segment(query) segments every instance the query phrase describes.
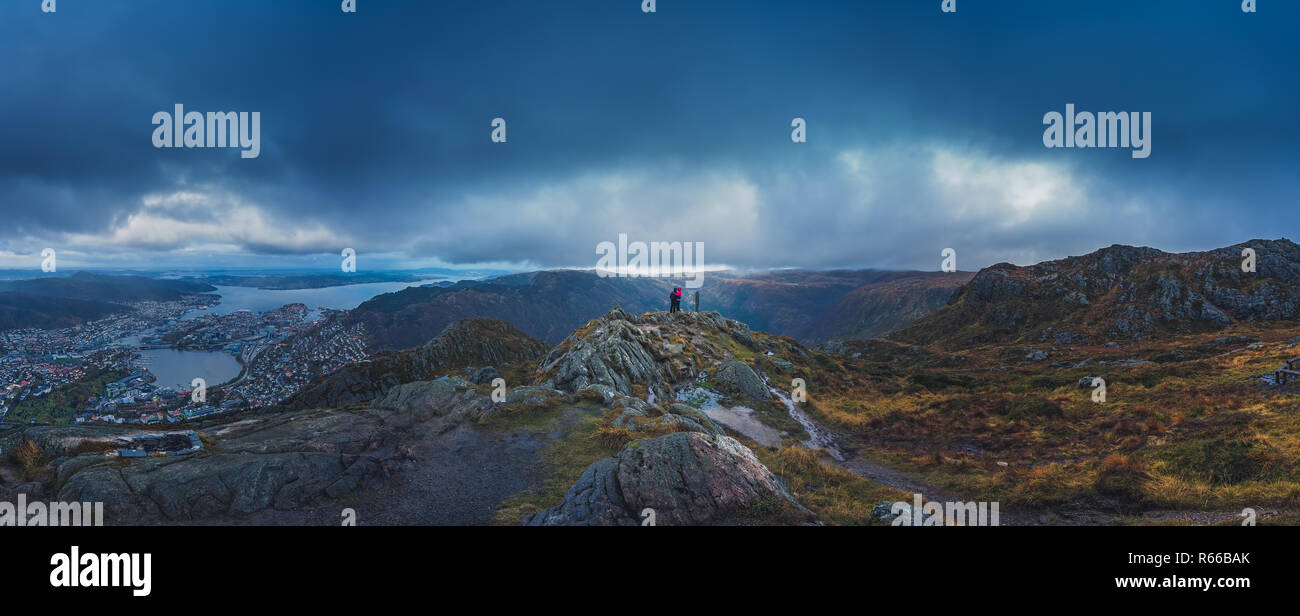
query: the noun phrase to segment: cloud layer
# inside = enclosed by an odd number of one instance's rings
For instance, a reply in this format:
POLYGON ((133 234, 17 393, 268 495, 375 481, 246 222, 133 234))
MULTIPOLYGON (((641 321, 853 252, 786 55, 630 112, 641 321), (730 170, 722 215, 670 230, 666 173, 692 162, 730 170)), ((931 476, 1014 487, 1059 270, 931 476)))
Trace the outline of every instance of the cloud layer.
POLYGON ((1268 19, 1205 3, 1097 1, 1085 12, 1044 2, 968 3, 949 16, 927 3, 662 2, 656 15, 641 14, 636 2, 516 3, 438 7, 423 3, 366 3, 352 16, 325 2, 156 1, 73 4, 50 16, 28 6, 6 6, 0 24, 0 87, 0 202, 7 224, 0 228, 0 267, 38 268, 41 247, 57 247, 63 266, 190 267, 329 265, 344 246, 357 249, 372 267, 493 264, 520 267, 594 266, 596 245, 625 233, 635 240, 704 242, 708 262, 747 267, 883 267, 937 269, 942 248, 955 247, 963 270, 1003 261, 1027 263, 1126 242, 1186 251, 1290 233, 1297 179, 1296 42, 1286 26, 1300 20, 1300 6, 1271 6, 1268 19), (1041 116, 1068 103, 1085 109, 1153 112, 1153 156, 1139 161, 1120 151, 1043 149, 1041 116), (242 160, 235 149, 154 149, 150 117, 179 103, 194 111, 261 111, 262 153, 242 160), (808 143, 789 141, 793 117, 807 118, 808 143), (508 120, 508 143, 489 141, 494 117, 508 120))

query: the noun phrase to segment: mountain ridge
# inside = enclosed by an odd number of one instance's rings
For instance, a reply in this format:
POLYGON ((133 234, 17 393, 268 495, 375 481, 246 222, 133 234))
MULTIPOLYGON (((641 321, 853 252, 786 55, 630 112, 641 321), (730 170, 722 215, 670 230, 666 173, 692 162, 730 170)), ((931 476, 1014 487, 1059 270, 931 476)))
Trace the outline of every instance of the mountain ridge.
POLYGON ((990 343, 1045 342, 1060 344, 1100 343, 1222 329, 1236 322, 1290 320, 1300 317, 1300 246, 1284 238, 1276 240, 1256 239, 1209 251, 1170 253, 1153 248, 1115 244, 1086 254, 1024 266, 1001 263, 982 269, 951 296, 947 305, 888 336, 896 340, 954 348, 990 343), (1243 249, 1254 249, 1257 260, 1255 272, 1242 272, 1243 249))
MULTIPOLYGON (((507 320, 527 334, 553 345, 560 343, 569 333, 617 305, 633 314, 665 310, 672 279, 603 277, 586 270, 545 270, 505 276, 484 281, 466 281, 439 287, 414 287, 372 298, 349 313, 349 323, 365 324, 371 348, 393 350, 420 345, 455 319, 474 316, 507 320)), ((915 318, 945 305, 948 295, 971 274, 873 270, 783 270, 747 276, 724 273, 709 276, 700 292, 700 310, 717 310, 754 328, 815 343, 830 339, 883 334, 903 326, 915 318), (854 300, 873 313, 873 319, 862 323, 854 313, 854 300), (911 293, 915 296, 892 302, 892 293, 911 293), (850 295, 861 289, 875 289, 874 294, 850 295)), ((693 309, 693 291, 685 288, 684 309, 693 309)))

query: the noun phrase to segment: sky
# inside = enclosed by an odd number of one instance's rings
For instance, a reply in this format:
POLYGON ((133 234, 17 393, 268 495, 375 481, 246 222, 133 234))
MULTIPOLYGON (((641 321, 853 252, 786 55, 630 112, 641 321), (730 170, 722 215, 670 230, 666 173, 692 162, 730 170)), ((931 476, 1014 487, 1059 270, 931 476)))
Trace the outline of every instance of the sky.
POLYGON ((1237 0, 1090 0, 958 0, 956 13, 941 12, 941 0, 767 1, 657 0, 654 13, 643 12, 641 0, 400 1, 358 0, 356 13, 343 13, 338 0, 57 0, 56 13, 41 12, 41 0, 0 0, 0 268, 39 269, 42 249, 54 248, 61 268, 336 268, 344 248, 356 250, 358 270, 434 267, 522 269, 595 266, 600 241, 702 242, 706 264, 746 267, 939 269, 944 248, 953 248, 963 271, 1003 262, 1029 264, 1123 243, 1177 252, 1215 248, 1254 238, 1296 237, 1300 119, 1300 1, 1258 0, 1258 13, 1243 13, 1237 0), (1081 111, 1151 112, 1151 156, 1134 159, 1126 148, 1045 148, 1043 116, 1069 103, 1081 111), (154 148, 154 114, 178 104, 188 111, 260 113, 260 155, 244 159, 237 148, 154 148), (493 118, 506 120, 506 142, 492 142, 493 118), (806 121, 806 142, 791 141, 793 118, 806 121))

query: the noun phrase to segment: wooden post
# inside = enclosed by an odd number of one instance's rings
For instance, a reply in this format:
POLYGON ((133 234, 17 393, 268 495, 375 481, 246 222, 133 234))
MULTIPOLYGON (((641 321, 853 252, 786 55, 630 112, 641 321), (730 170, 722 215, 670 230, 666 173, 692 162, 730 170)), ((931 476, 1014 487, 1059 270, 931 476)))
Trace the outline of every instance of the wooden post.
POLYGON ((697 312, 699 311, 699 292, 698 290, 694 292, 694 311, 697 312))

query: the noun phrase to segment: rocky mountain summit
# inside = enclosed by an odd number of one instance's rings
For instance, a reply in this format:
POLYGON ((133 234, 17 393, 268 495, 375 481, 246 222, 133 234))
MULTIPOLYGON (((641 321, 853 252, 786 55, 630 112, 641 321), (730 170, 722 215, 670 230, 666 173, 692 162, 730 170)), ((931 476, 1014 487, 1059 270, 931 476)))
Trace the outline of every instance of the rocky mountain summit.
POLYGON ((1163 335, 1218 330, 1237 322, 1293 320, 1300 317, 1300 247, 1288 239, 1251 241, 1211 251, 1174 254, 1151 248, 1116 245, 1084 255, 1024 267, 1003 263, 983 269, 951 297, 947 306, 889 336, 896 340, 921 344, 937 343, 947 348, 962 348, 981 344, 1013 342, 1061 344, 1098 344, 1114 340, 1139 340, 1163 335), (1256 252, 1255 272, 1243 271, 1244 249, 1256 252))
POLYGON ((739 345, 752 351, 757 348, 752 332, 744 323, 726 318, 715 312, 648 313, 638 317, 616 308, 608 314, 592 321, 572 334, 546 356, 540 364, 538 381, 571 393, 590 388, 603 392, 609 390, 625 395, 650 396, 650 401, 670 399, 673 388, 691 381, 702 370, 733 357, 732 347, 739 345))

